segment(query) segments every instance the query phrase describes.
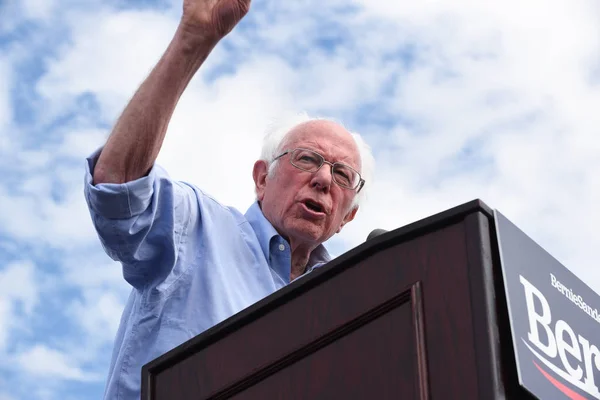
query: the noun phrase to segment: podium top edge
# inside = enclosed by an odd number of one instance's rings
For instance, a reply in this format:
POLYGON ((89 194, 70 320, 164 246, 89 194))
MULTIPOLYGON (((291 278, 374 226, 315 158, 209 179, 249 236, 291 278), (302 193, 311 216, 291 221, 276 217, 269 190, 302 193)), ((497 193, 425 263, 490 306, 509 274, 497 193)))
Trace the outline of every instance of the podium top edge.
POLYGON ((385 243, 397 241, 397 240, 419 235, 424 231, 438 229, 445 225, 451 224, 455 221, 462 219, 467 215, 479 212, 483 214, 490 220, 494 220, 494 210, 480 199, 475 199, 407 224, 376 236, 368 240, 354 249, 349 251, 352 252, 359 248, 362 249, 368 244, 379 247, 385 243))

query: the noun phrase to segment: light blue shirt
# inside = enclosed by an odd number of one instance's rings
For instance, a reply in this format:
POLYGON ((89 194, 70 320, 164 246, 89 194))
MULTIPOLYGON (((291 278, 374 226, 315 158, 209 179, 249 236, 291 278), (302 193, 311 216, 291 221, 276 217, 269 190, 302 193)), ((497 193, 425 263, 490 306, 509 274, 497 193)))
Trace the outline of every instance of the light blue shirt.
MULTIPOLYGON (((244 215, 235 209, 222 205, 192 185, 172 180, 160 166, 155 165, 147 176, 124 184, 92 184, 92 174, 100 149, 86 159, 85 196, 93 222, 106 253, 113 259, 121 262, 125 280, 133 287, 123 313, 115 340, 104 399, 134 400, 140 398, 141 366, 290 283, 291 254, 288 242, 280 236, 264 216, 258 204, 254 203, 244 215)), ((321 244, 311 255, 307 273, 329 261, 330 256, 321 244)))

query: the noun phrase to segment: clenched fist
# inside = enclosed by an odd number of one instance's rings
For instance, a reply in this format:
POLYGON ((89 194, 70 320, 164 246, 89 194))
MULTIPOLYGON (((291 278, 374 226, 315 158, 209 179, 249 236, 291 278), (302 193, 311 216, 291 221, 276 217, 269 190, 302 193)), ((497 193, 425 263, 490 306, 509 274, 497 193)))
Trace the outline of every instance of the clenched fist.
POLYGON ((241 19, 245 16, 249 9, 251 0, 184 0, 182 23, 188 31, 199 34, 217 41, 221 39, 229 33, 241 19))

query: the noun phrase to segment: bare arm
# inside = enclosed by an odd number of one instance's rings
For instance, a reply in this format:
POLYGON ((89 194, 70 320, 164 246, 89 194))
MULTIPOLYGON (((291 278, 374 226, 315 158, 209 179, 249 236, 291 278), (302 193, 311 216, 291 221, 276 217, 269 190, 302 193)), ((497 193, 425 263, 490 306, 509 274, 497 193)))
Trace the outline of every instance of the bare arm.
POLYGON ((155 67, 134 95, 118 120, 100 155, 93 172, 93 183, 122 183, 137 179, 147 174, 157 157, 163 142, 168 125, 178 101, 192 78, 221 38, 225 36, 241 19, 249 8, 250 0, 184 0, 184 15, 171 43, 155 67))

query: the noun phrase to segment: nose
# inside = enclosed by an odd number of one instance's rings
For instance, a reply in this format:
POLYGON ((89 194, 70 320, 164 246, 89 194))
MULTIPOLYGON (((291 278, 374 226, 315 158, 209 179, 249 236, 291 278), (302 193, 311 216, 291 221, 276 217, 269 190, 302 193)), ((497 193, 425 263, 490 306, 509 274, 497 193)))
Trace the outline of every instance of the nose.
POLYGON ((331 186, 333 178, 332 175, 332 164, 324 163, 318 171, 314 172, 311 181, 311 186, 323 191, 328 192, 331 186))

